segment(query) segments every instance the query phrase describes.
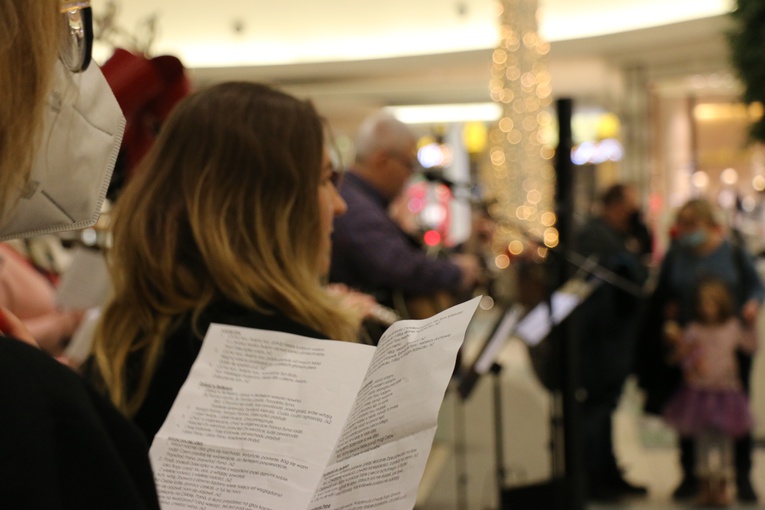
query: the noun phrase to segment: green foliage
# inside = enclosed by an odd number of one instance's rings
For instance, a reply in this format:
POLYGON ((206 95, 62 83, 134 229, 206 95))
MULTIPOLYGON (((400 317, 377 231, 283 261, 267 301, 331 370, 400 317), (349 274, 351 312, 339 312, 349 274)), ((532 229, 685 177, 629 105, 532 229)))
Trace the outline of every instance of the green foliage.
MULTIPOLYGON (((732 64, 744 86, 743 101, 748 104, 758 102, 765 105, 765 0, 737 0, 737 7, 731 14, 736 27, 728 33, 728 39, 732 64)), ((762 117, 751 126, 750 135, 756 141, 765 142, 765 117, 762 117)))

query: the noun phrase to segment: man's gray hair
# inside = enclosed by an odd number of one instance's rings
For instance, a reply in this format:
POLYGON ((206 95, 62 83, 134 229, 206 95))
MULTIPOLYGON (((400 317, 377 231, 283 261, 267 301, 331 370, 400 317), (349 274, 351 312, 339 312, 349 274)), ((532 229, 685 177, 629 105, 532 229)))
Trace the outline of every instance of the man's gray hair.
POLYGON ((392 151, 403 150, 417 138, 409 127, 384 110, 380 110, 366 117, 362 122, 357 132, 355 143, 355 157, 357 162, 363 162, 370 156, 378 151, 392 151))

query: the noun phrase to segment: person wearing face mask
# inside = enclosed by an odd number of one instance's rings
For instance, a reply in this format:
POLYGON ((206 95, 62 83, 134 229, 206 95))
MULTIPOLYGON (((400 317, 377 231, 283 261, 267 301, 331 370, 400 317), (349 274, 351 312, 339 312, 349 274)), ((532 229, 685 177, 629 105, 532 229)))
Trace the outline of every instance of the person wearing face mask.
MULTIPOLYGON (((89 2, 63 2, 59 0, 0 0, 0 191, 0 240, 90 226, 96 221, 121 140, 125 120, 98 67, 89 58, 92 31, 89 2)), ((77 374, 38 349, 35 342, 15 316, 2 309, 0 319, 0 407, 0 504, 3 508, 44 509, 160 509, 145 442, 139 431, 77 374)))
MULTIPOLYGON (((724 282, 734 297, 738 317, 745 328, 754 328, 760 306, 765 296, 765 289, 751 258, 744 247, 730 240, 717 218, 717 211, 707 199, 697 198, 688 201, 678 210, 674 227, 674 240, 661 265, 656 287, 648 305, 638 346, 637 370, 639 383, 646 393, 645 411, 660 415, 665 404, 681 383, 680 367, 667 364, 669 346, 663 339, 671 332, 686 325, 694 314, 694 298, 697 283, 708 278, 716 278, 724 282)), ((757 498, 750 481, 753 441, 750 433, 735 442, 736 487, 738 500, 753 503, 757 498)), ((673 494, 676 499, 692 498, 698 492, 698 481, 694 473, 695 457, 693 440, 680 440, 680 458, 683 477, 673 494)), ((738 355, 739 374, 744 391, 748 394, 752 356, 741 351, 738 355)))
POLYGON ((109 255, 114 286, 113 298, 105 307, 86 371, 118 407, 142 429, 150 442, 162 425, 201 348, 203 338, 211 322, 298 334, 319 339, 356 340, 362 317, 342 307, 341 299, 323 288, 322 280, 329 270, 333 219, 347 208, 335 187, 336 174, 325 147, 324 125, 312 104, 261 84, 232 82, 219 84, 193 94, 181 101, 164 124, 159 136, 122 193, 112 214, 113 248, 109 255))
MULTIPOLYGON (((614 500, 626 496, 646 495, 646 489, 632 484, 625 480, 613 449, 612 435, 613 431, 612 418, 627 377, 632 373, 634 349, 633 330, 637 322, 642 299, 611 283, 602 282, 579 307, 576 329, 579 345, 579 376, 584 398, 581 402, 582 440, 585 461, 588 499, 601 501, 614 500)), ((635 189, 623 184, 614 184, 601 194, 599 202, 600 209, 576 234, 576 252, 595 261, 604 268, 639 287, 645 283, 648 269, 641 263, 641 248, 634 238, 633 219, 638 207, 635 189)))

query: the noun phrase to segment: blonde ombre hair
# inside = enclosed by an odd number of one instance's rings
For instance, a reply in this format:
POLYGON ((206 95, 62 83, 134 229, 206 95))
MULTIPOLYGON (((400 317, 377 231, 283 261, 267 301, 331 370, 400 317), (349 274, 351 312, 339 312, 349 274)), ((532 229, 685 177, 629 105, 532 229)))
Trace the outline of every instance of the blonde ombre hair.
POLYGON ((355 340, 359 323, 342 311, 321 285, 316 249, 320 238, 318 194, 324 142, 322 121, 311 104, 258 83, 223 83, 189 96, 180 103, 163 126, 160 135, 135 176, 118 199, 113 218, 114 246, 109 256, 116 294, 106 308, 95 339, 94 358, 106 389, 116 406, 131 416, 142 404, 167 338, 185 316, 191 313, 193 324, 207 305, 222 298, 264 313, 275 310, 334 339, 355 340), (141 360, 137 373, 130 373, 130 393, 127 389, 126 363, 129 355, 138 352, 141 360))
MULTIPOLYGON (((61 41, 63 24, 60 12, 60 0, 0 0, 0 215, 4 215, 15 203, 29 177, 35 151, 33 149, 39 145, 46 102, 52 84, 54 67, 61 41)), ((0 217, 0 224, 4 218, 0 217)))

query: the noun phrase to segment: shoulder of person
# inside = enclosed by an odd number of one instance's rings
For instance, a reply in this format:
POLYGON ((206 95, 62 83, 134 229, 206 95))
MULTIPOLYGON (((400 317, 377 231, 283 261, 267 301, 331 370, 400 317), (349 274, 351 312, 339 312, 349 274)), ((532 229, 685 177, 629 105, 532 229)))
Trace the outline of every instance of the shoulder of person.
POLYGON ((0 421, 0 495, 3 508, 76 508, 80 509, 113 508, 160 509, 148 456, 148 445, 139 430, 113 406, 74 371, 33 347, 13 339, 2 337, 0 341, 0 400, 3 405, 3 417, 0 421))
POLYGON ((723 249, 732 255, 737 263, 742 260, 750 258, 750 253, 747 247, 742 240, 732 236, 727 236, 723 238, 722 245, 723 249))
POLYGON ((744 331, 745 328, 740 318, 734 316, 727 319, 723 325, 725 328, 737 331, 744 331))
POLYGON ((578 231, 581 233, 598 231, 603 230, 607 228, 605 223, 603 219, 598 216, 591 216, 579 227, 578 231))
POLYGON ((661 261, 661 267, 663 270, 672 269, 677 260, 681 258, 684 252, 676 246, 670 245, 664 255, 661 261))
MULTIPOLYGON (((62 364, 40 350, 12 338, 0 337, 0 386, 4 411, 10 419, 0 420, 0 436, 7 440, 15 434, 24 434, 28 427, 43 423, 53 427, 56 422, 67 423, 69 428, 80 427, 84 430, 98 430, 104 427, 115 427, 121 431, 135 434, 137 444, 141 447, 141 437, 128 421, 99 393, 82 377, 69 367, 62 364)), ((133 437, 124 437, 126 442, 133 437)))
POLYGON ((288 317, 278 310, 260 311, 247 308, 229 301, 220 301, 207 308, 203 314, 203 318, 205 331, 210 323, 218 323, 248 328, 275 331, 316 338, 326 338, 326 336, 288 317))

